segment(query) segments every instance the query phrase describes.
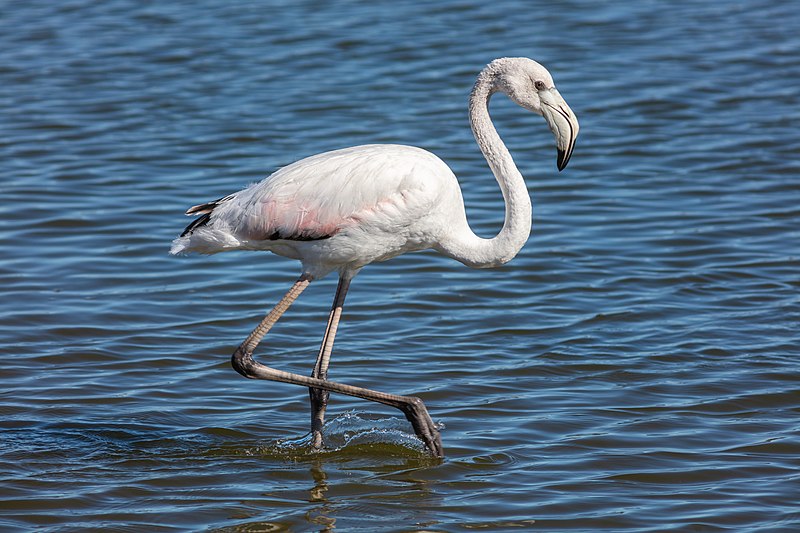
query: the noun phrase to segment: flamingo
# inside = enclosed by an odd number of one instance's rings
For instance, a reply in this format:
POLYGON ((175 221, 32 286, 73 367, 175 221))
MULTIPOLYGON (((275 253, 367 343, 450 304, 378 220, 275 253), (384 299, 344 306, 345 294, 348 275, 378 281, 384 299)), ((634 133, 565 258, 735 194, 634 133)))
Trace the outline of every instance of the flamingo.
POLYGON ((555 87, 551 74, 539 63, 523 57, 495 59, 480 72, 469 99, 469 116, 473 134, 501 189, 505 202, 505 219, 501 231, 489 240, 475 235, 468 224, 459 183, 450 168, 438 157, 420 148, 402 145, 363 145, 313 155, 293 163, 241 191, 188 209, 186 215, 199 215, 172 244, 170 254, 193 252, 208 254, 234 250, 264 250, 301 261, 301 277, 232 354, 232 367, 245 377, 295 384, 309 388, 311 411, 311 444, 316 450, 323 447, 323 427, 330 391, 389 405, 402 411, 427 449, 436 457, 444 457, 441 436, 420 397, 391 394, 327 380, 328 368, 346 294, 355 275, 366 265, 410 252, 431 248, 472 268, 495 268, 513 259, 530 235, 532 206, 525 182, 491 121, 487 105, 494 92, 502 92, 521 107, 542 116, 555 137, 559 172, 569 162, 579 128, 577 118, 555 87), (255 360, 252 352, 309 283, 337 271, 339 278, 323 339, 310 377, 278 370, 255 360))

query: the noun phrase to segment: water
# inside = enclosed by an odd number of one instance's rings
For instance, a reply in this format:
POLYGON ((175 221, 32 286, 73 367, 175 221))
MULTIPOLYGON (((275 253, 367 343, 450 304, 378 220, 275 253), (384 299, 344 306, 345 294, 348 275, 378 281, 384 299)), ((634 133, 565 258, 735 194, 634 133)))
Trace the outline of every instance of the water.
MULTIPOLYGON (((0 15, 0 160, 4 195, 0 210, 0 346, 0 530, 410 531, 797 530, 800 526, 799 221, 800 14, 792 3, 626 2, 412 2, 152 3, 127 0, 48 2, 7 2, 0 15), (492 114, 529 184, 534 202, 534 232, 520 255, 503 269, 476 272, 427 251, 366 268, 353 284, 331 367, 333 380, 423 397, 442 430, 446 460, 428 458, 398 411, 334 395, 326 451, 314 454, 307 445, 307 391, 291 386, 242 379, 229 367, 229 354, 298 275, 297 264, 277 256, 242 253, 180 259, 167 256, 169 242, 183 228, 185 207, 227 194, 298 158, 325 150, 369 142, 412 143, 440 154, 461 179, 470 218, 478 233, 490 236, 501 226, 502 199, 469 133, 465 102, 475 76, 485 62, 503 55, 526 55, 545 63, 582 123, 581 136, 568 170, 556 173, 554 144, 542 120, 497 97, 492 114)), ((332 278, 311 285, 257 354, 281 369, 309 373, 335 285, 332 278)))

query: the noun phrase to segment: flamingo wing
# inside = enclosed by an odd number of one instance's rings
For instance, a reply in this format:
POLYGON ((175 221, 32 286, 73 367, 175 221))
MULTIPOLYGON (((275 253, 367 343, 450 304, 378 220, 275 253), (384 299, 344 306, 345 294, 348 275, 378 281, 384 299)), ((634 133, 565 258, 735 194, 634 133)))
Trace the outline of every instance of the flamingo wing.
POLYGON ((268 241, 306 241, 326 239, 349 227, 379 223, 401 225, 417 218, 432 207, 436 199, 437 180, 430 177, 444 175, 455 179, 448 167, 436 156, 419 148, 395 145, 366 145, 323 153, 300 160, 277 171, 265 179, 237 193, 188 209, 187 215, 202 215, 189 225, 173 247, 173 252, 194 251, 209 253, 244 247, 261 247, 254 244, 268 245, 268 241))

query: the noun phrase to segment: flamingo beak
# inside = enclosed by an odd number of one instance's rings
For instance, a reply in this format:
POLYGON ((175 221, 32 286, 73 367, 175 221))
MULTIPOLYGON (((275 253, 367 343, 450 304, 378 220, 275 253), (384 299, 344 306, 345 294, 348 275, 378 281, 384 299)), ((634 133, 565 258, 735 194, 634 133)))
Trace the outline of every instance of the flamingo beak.
POLYGON ((558 91, 554 88, 539 90, 542 113, 555 137, 557 150, 557 166, 559 171, 563 170, 567 165, 571 157, 579 130, 579 124, 577 118, 558 91))

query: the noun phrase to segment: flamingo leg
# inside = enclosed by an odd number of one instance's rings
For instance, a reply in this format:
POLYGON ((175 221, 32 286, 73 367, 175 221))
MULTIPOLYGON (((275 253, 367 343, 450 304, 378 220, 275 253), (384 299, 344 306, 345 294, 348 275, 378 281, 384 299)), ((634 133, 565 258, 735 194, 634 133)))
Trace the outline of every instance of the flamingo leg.
MULTIPOLYGON (((341 316, 345 298, 352 278, 341 276, 339 281, 321 346, 311 377, 327 380, 327 372, 336 333, 341 316)), ((322 430, 324 423, 325 413, 329 397, 329 391, 315 388, 309 389, 311 408, 311 420, 312 444, 316 449, 321 449, 323 444, 322 430)))
MULTIPOLYGON (((435 457, 444 457, 440 434, 421 399, 414 396, 402 396, 330 381, 316 377, 310 377, 278 370, 254 360, 252 353, 265 335, 309 284, 312 277, 302 276, 241 344, 232 355, 231 362, 234 369, 246 378, 261 379, 294 384, 305 387, 343 394, 387 405, 401 410, 412 425, 416 434, 425 444, 435 457)), ((321 372, 324 357, 317 362, 321 372)))

